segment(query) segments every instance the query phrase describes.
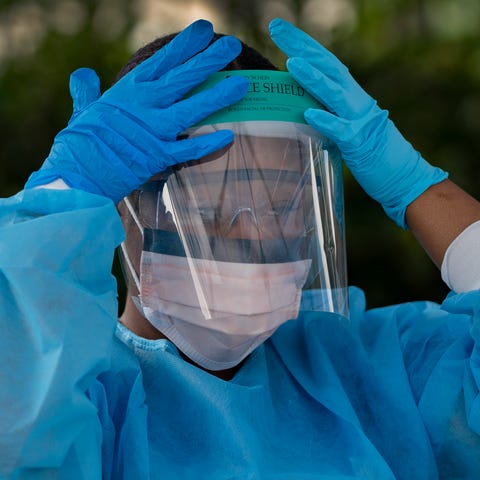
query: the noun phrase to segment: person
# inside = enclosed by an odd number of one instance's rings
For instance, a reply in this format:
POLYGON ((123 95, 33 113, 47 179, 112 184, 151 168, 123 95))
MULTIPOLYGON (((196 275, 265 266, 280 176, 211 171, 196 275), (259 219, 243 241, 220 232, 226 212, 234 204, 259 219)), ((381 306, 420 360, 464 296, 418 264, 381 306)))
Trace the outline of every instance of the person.
POLYGON ((256 52, 230 36, 214 36, 210 23, 199 20, 165 43, 140 50, 113 86, 99 96, 98 77, 90 70, 75 71, 70 82, 75 109, 68 126, 58 134, 42 169, 33 173, 22 192, 1 202, 0 218, 2 245, 0 250, 2 390, 0 394, 0 478, 267 478, 476 479, 480 470, 480 289, 479 246, 480 204, 422 158, 401 135, 377 103, 360 88, 342 63, 307 34, 279 18, 270 23, 270 37, 287 56, 288 73, 274 71, 256 52), (438 266, 452 290, 443 303, 414 302, 366 311, 363 292, 350 286, 347 300, 342 272, 342 209, 337 150, 357 180, 400 226, 409 228, 438 266), (307 104, 270 103, 255 91, 252 75, 281 79, 285 92, 303 94, 307 104), (121 243, 130 292, 125 312, 117 323, 116 285, 111 274, 112 252, 121 243), (266 120, 231 121, 263 104, 266 120), (294 115, 296 106, 305 111, 303 120, 294 115))

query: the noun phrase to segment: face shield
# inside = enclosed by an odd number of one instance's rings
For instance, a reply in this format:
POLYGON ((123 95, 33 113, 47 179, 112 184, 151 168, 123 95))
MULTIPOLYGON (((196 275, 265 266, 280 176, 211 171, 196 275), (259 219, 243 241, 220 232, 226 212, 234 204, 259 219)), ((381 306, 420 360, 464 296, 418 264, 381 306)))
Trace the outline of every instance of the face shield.
POLYGON ((216 74, 200 88, 205 88, 228 75, 247 75, 250 80, 251 89, 242 101, 213 115, 197 126, 185 132, 185 136, 196 136, 222 129, 231 129, 235 135, 234 143, 224 150, 198 160, 178 165, 154 177, 124 200, 122 214, 128 238, 122 246, 124 271, 139 294, 134 300, 144 316, 190 358, 207 369, 218 370, 236 365, 286 321, 297 318, 300 309, 334 312, 348 318, 348 309, 343 214, 342 171, 341 162, 335 151, 321 135, 305 124, 303 113, 308 107, 321 108, 286 72, 268 71, 230 71, 216 74))

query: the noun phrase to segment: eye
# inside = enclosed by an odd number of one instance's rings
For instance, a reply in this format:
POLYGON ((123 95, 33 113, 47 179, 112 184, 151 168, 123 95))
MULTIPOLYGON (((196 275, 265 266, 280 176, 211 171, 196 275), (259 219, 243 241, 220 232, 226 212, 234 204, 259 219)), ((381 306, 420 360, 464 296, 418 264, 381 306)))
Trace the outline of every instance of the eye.
POLYGON ((208 221, 210 222, 214 221, 214 220, 216 216, 216 212, 214 208, 210 206, 204 207, 199 206, 197 211, 200 216, 204 221, 208 221))
POLYGON ((285 213, 289 214, 289 202, 282 201, 278 201, 273 203, 267 211, 266 214, 268 216, 273 216, 271 217, 284 215, 285 213))
POLYGON ((273 220, 281 216, 282 214, 282 210, 278 208, 272 208, 268 210, 264 216, 265 220, 273 220))

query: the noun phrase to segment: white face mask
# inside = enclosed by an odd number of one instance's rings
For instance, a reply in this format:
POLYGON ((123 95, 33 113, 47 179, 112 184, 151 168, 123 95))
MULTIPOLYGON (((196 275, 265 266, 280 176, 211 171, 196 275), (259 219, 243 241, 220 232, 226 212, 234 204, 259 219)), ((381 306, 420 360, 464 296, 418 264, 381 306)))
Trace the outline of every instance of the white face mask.
POLYGON ((140 299, 136 303, 146 318, 184 353, 196 363, 209 370, 222 370, 238 365, 245 357, 270 336, 283 323, 298 316, 302 288, 306 280, 311 261, 304 260, 282 263, 260 264, 233 263, 181 257, 142 251, 140 282, 140 299))

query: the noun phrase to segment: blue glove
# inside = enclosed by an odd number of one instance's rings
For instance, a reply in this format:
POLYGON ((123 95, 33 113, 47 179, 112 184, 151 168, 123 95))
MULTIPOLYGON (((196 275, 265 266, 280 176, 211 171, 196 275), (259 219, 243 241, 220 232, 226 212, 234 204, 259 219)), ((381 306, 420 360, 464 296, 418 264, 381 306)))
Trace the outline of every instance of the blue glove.
POLYGON ((222 37, 206 49, 213 37, 212 24, 201 19, 189 26, 162 49, 128 73, 98 99, 90 103, 98 93, 95 88, 85 87, 95 83, 91 70, 83 69, 73 78, 74 110, 70 124, 56 136, 50 153, 39 171, 32 173, 25 188, 47 184, 60 177, 71 187, 102 195, 118 202, 151 177, 174 164, 200 158, 226 146, 233 141, 233 132, 221 131, 194 138, 177 140, 179 134, 213 112, 236 102, 244 96, 249 85, 246 77, 234 76, 222 81, 213 88, 182 100, 186 93, 232 61, 241 51, 241 43, 233 37, 222 37))
POLYGON ((382 205, 388 216, 405 229, 405 212, 408 205, 432 185, 438 183, 447 178, 448 174, 440 169, 432 166, 405 140, 388 116, 388 112, 379 108, 375 100, 362 89, 350 74, 347 68, 332 54, 307 34, 282 19, 275 19, 270 24, 270 32, 272 40, 288 57, 287 68, 299 83, 325 106, 328 110, 308 109, 305 113, 305 118, 308 123, 338 145, 344 160, 353 175, 365 191, 382 205))

